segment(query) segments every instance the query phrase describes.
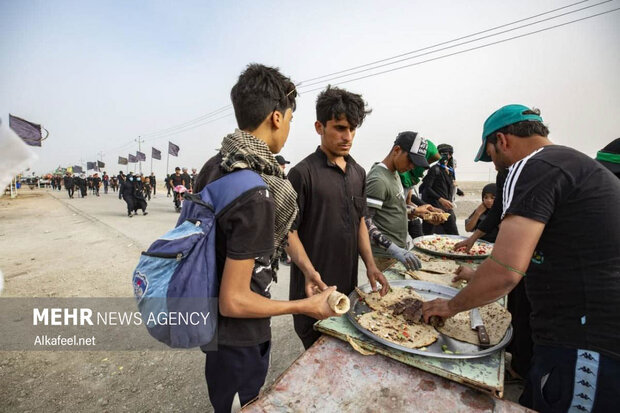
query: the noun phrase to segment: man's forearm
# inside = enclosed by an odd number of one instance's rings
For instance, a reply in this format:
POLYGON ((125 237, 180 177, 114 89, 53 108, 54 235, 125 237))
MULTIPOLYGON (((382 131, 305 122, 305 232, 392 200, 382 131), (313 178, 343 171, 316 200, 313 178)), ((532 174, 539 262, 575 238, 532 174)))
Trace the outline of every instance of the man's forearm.
POLYGON ((310 260, 300 239, 297 231, 290 231, 288 237, 288 245, 286 249, 287 254, 289 255, 291 259, 301 270, 305 274, 315 271, 315 269, 310 260))
POLYGON ((280 315, 304 313, 304 300, 283 301, 273 300, 265 297, 252 291, 248 290, 246 292, 235 294, 233 299, 219 299, 219 309, 221 314, 226 317, 243 318, 263 318, 280 315))
POLYGON ((360 224, 358 234, 358 250, 359 254, 367 269, 375 269, 376 267, 372 253, 368 231, 365 224, 364 217, 361 217, 360 224))
POLYGON ((225 262, 218 303, 220 312, 223 316, 239 318, 263 318, 277 315, 288 314, 296 314, 304 312, 308 309, 303 306, 308 304, 306 300, 290 301, 280 301, 272 300, 254 292, 250 289, 250 285, 254 264, 254 259, 238 260, 234 260, 228 257, 225 262))
POLYGON ((381 233, 381 232, 376 226, 373 221, 371 216, 365 216, 364 221, 366 225, 366 228, 369 234, 369 238, 373 241, 374 244, 382 248, 387 250, 392 243, 386 236, 381 233))

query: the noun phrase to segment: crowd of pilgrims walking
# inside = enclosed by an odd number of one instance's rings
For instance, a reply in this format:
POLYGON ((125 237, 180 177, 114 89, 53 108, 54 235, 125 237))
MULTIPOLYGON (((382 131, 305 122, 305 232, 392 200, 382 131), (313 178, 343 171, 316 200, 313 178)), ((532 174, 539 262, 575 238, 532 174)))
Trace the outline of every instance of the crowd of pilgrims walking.
MULTIPOLYGON (((90 194, 99 197, 101 192, 108 194, 109 192, 118 193, 118 198, 126 202, 128 218, 137 215, 139 209, 143 215, 149 214, 146 210, 151 197, 157 194, 157 180, 154 174, 146 175, 139 173, 127 172, 119 171, 118 175, 109 175, 104 171, 101 176, 97 173, 89 175, 66 172, 65 176, 58 174, 51 178, 51 186, 53 190, 66 190, 69 198, 73 199, 76 194, 79 198, 83 198, 90 194)), ((189 174, 187 168, 183 168, 181 174, 181 168, 177 167, 175 173, 167 175, 165 179, 165 187, 167 191, 167 197, 173 197, 173 202, 176 210, 180 211, 182 193, 186 191, 191 192, 196 174, 196 168, 191 169, 193 174, 189 174)))

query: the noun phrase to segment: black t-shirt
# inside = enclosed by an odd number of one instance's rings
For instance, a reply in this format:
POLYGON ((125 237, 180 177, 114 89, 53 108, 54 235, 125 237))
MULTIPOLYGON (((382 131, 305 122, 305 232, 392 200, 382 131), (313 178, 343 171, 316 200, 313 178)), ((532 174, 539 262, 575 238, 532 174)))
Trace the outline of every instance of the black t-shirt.
POLYGON ((184 182, 183 175, 179 175, 173 174, 172 176, 171 174, 169 181, 172 181, 172 188, 173 188, 179 185, 183 185, 187 188, 189 188, 189 184, 186 182, 184 182))
POLYGON ((508 170, 504 169, 499 171, 496 177, 496 185, 497 191, 493 206, 488 213, 484 221, 480 222, 477 228, 488 234, 495 231, 495 238, 498 232, 498 227, 500 223, 503 210, 503 198, 502 193, 508 170))
MULTIPOLYGON (((475 230, 480 228, 487 219, 493 219, 492 213, 492 209, 486 209, 479 217, 474 229, 475 230)), ((485 235, 481 237, 481 239, 490 242, 495 243, 499 228, 497 225, 495 227, 490 229, 490 231, 484 231, 485 235)), ((474 210, 466 220, 466 222, 472 218, 475 212, 474 210)))
POLYGON ((454 182, 452 176, 449 174, 447 169, 437 164, 430 168, 423 180, 421 195, 423 200, 424 201, 435 207, 444 209, 439 202, 439 198, 443 198, 450 201, 452 200, 454 189, 454 182))
POLYGON ((503 199, 504 215, 520 215, 546 224, 534 253, 525 278, 526 291, 532 307, 531 322, 534 343, 594 350, 620 360, 620 181, 604 167, 584 154, 567 147, 552 145, 540 149, 512 166, 504 186, 503 199))
MULTIPOLYGON (((217 217, 216 230, 216 256, 218 276, 221 282, 226 257, 241 260, 253 258, 255 262, 250 285, 252 291, 270 299, 270 286, 275 280, 275 273, 271 266, 274 247, 275 208, 272 199, 264 189, 257 189, 244 194, 230 205, 217 217)), ((233 346, 250 346, 266 342, 271 339, 270 318, 235 318, 225 317, 220 314, 218 318, 218 344, 233 346)), ((196 179, 196 192, 200 192, 207 184, 225 175, 219 166, 223 158, 218 154, 205 163, 196 179)))

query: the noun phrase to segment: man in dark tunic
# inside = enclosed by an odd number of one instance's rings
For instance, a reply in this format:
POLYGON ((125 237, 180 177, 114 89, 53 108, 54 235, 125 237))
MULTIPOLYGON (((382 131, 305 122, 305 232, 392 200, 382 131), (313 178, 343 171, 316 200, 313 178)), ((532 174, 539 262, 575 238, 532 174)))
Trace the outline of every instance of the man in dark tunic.
MULTIPOLYGON (((379 281, 382 295, 386 293, 389 286, 384 276, 377 268, 373 258, 367 229, 363 219, 366 211, 366 173, 349 154, 357 128, 369 112, 361 96, 342 89, 328 87, 317 99, 315 130, 321 137, 321 145, 311 154, 290 170, 288 177, 297 193, 299 210, 297 222, 294 226, 310 260, 326 285, 336 285, 339 292, 347 295, 357 286, 358 270, 358 255, 364 261, 369 279, 374 289, 379 281)), ((293 315, 295 330, 307 350, 321 335, 312 328, 317 320, 304 315, 293 315)), ((297 265, 291 265, 290 299, 301 299, 307 296, 306 285, 307 279, 297 265)))
POLYGON ((69 198, 73 199, 74 191, 74 180, 70 172, 67 172, 64 178, 64 186, 68 193, 69 198))
POLYGON ((128 214, 128 217, 132 217, 132 214, 135 208, 135 187, 133 181, 134 177, 130 174, 125 180, 121 182, 119 193, 119 199, 123 199, 126 202, 128 214))

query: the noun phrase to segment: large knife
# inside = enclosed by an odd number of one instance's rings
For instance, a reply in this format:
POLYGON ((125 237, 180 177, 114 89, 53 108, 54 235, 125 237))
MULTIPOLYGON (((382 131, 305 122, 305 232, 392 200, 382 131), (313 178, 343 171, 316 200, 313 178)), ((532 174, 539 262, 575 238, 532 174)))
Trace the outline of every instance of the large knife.
POLYGON ((478 334, 479 341, 481 346, 490 346, 490 340, 487 332, 484 326, 484 324, 479 312, 478 308, 473 308, 475 309, 470 310, 470 319, 471 329, 476 330, 478 334))

